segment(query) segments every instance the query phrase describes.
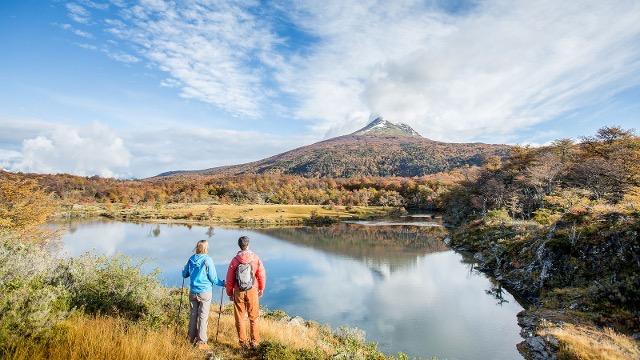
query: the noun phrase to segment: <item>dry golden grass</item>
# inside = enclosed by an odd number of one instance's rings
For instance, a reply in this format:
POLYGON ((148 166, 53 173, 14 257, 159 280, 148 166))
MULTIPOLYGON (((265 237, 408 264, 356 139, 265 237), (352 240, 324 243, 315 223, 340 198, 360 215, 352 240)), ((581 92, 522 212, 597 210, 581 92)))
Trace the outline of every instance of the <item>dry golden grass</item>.
MULTIPOLYGON (((10 354, 5 354, 5 360, 54 360, 107 359, 124 360, 203 359, 213 355, 213 359, 219 358, 228 360, 252 358, 256 354, 246 353, 240 349, 234 323, 233 315, 226 313, 221 316, 219 339, 215 341, 218 314, 217 309, 210 313, 209 332, 211 351, 206 352, 194 349, 186 339, 186 328, 171 327, 158 329, 150 329, 141 324, 133 323, 124 319, 109 317, 92 317, 80 315, 73 316, 53 331, 54 335, 46 340, 34 341, 23 340, 13 344, 10 354)), ((303 326, 260 317, 260 329, 262 340, 277 342, 293 349, 311 349, 318 348, 329 354, 333 354, 333 347, 328 343, 332 338, 324 334, 319 326, 303 326)))
POLYGON ((178 334, 175 329, 165 328, 157 330, 150 330, 139 324, 134 324, 123 319, 108 317, 93 317, 75 316, 64 322, 56 332, 55 337, 45 342, 22 342, 15 345, 15 352, 6 360, 47 359, 55 360, 96 359, 134 360, 177 359, 198 359, 203 358, 202 353, 195 350, 186 340, 183 334, 178 334))
POLYGON ((557 338, 560 343, 560 350, 558 356, 561 359, 592 360, 619 360, 640 359, 640 348, 637 343, 630 337, 617 333, 610 329, 600 330, 592 327, 584 326, 579 326, 566 323, 561 326, 549 326, 542 331, 540 335, 551 335, 557 338))
MULTIPOLYGON (((261 317, 259 319, 259 325, 261 340, 266 341, 278 342, 292 349, 314 349, 318 348, 329 354, 333 354, 333 348, 326 342, 329 340, 322 332, 318 325, 309 327, 261 317)), ((233 315, 229 314, 222 314, 220 322, 220 331, 218 343, 233 348, 239 348, 238 338, 235 327, 235 321, 233 315)), ((218 315, 217 309, 210 314, 209 329, 210 339, 214 341, 218 315)), ((248 328, 248 319, 247 321, 247 330, 248 328)))

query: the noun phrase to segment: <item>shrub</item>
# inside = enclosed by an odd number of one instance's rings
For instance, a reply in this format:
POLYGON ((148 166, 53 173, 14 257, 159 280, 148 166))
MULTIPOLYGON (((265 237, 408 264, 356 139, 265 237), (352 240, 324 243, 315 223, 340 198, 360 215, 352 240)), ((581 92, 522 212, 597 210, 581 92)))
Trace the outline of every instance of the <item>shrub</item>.
POLYGON ((339 339, 339 344, 337 348, 338 356, 344 358, 369 359, 386 359, 385 355, 378 350, 376 343, 370 343, 365 341, 365 332, 357 328, 341 327, 336 330, 335 335, 339 339))
POLYGON ((141 264, 133 264, 128 258, 121 256, 110 258, 88 254, 72 259, 55 258, 46 247, 36 244, 5 240, 0 245, 0 315, 0 354, 7 349, 4 347, 20 338, 37 338, 45 335, 51 329, 69 316, 75 310, 82 311, 92 314, 115 315, 138 321, 144 321, 148 325, 156 325, 168 322, 168 314, 173 314, 173 309, 168 307, 173 303, 168 289, 161 286, 154 273, 145 275, 140 268, 141 264))
POLYGON ((157 271, 147 275, 142 272, 142 262, 134 263, 124 255, 118 255, 114 257, 97 256, 90 254, 86 254, 80 257, 67 260, 61 263, 55 271, 56 280, 70 291, 70 305, 74 308, 83 309, 86 313, 94 314, 123 316, 132 320, 144 320, 152 324, 158 324, 166 320, 166 308, 170 302, 167 289, 163 287, 157 279, 157 271))
POLYGON ((551 210, 547 209, 539 209, 533 212, 533 220, 542 225, 550 225, 554 223, 560 219, 561 215, 556 213, 551 210))
POLYGON ((293 349, 277 342, 267 341, 262 341, 257 350, 258 358, 265 360, 307 360, 326 359, 328 356, 318 349, 311 350, 309 349, 293 349))
POLYGON ((304 224, 310 226, 325 226, 333 224, 337 222, 337 220, 329 216, 319 215, 315 210, 311 212, 310 217, 304 220, 304 224))
POLYGON ((0 246, 0 315, 0 344, 4 344, 12 338, 38 336, 65 318, 69 310, 68 302, 69 294, 67 290, 52 281, 50 274, 56 263, 48 256, 47 250, 39 246, 11 241, 4 241, 0 246))
POLYGON ((263 316, 264 318, 271 319, 278 321, 285 319, 289 319, 290 318, 287 313, 282 310, 276 309, 278 310, 274 310, 264 309, 263 316))
POLYGON ((494 210, 491 210, 487 212, 486 218, 489 220, 504 222, 507 222, 512 220, 512 219, 509 215, 508 211, 505 209, 498 209, 494 210))

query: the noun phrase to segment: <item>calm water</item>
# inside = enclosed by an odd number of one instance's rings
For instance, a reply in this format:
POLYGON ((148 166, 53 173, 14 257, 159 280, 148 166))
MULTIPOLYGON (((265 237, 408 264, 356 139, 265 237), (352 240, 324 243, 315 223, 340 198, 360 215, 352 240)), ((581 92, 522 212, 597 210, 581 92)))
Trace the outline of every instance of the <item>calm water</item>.
POLYGON ((355 224, 342 224, 327 228, 300 228, 248 229, 94 221, 65 225, 69 230, 63 238, 63 252, 72 257, 91 250, 108 255, 123 253, 136 258, 147 258, 150 266, 161 269, 161 280, 167 285, 180 287, 180 271, 197 240, 210 239, 210 253, 220 274, 224 275, 229 261, 237 251, 237 237, 247 235, 252 239, 251 248, 261 256, 268 273, 267 290, 261 304, 336 327, 343 325, 364 329, 368 339, 377 342, 383 351, 391 353, 402 351, 421 357, 436 356, 441 359, 521 359, 514 345, 521 341, 515 315, 523 308, 505 291, 500 292, 486 276, 478 272, 458 254, 448 249, 441 240, 444 230, 438 227, 392 226, 371 226, 355 224))

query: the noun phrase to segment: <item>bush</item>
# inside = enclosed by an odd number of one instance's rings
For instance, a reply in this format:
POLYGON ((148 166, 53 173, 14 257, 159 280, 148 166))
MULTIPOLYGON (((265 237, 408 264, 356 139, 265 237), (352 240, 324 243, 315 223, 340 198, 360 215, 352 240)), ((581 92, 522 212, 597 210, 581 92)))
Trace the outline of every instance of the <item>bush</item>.
POLYGON ((275 342, 267 341, 262 341, 257 350, 258 356, 259 359, 268 360, 307 360, 326 359, 328 356, 318 349, 311 350, 309 349, 293 349, 285 346, 285 345, 275 342))
POLYGON ((31 244, 20 243, 13 241, 4 241, 0 246, 0 315, 0 343, 5 343, 9 338, 36 336, 42 333, 66 317, 69 309, 68 303, 69 295, 68 291, 51 281, 50 273, 55 265, 44 248, 31 244))
POLYGON ((38 338, 64 320, 74 311, 82 311, 93 314, 115 315, 137 321, 144 321, 148 325, 156 325, 169 321, 167 314, 173 314, 169 307, 173 303, 168 289, 161 286, 154 273, 146 275, 141 272, 140 264, 134 264, 125 256, 118 256, 114 258, 100 257, 88 254, 72 259, 55 258, 46 247, 32 243, 22 243, 11 240, 5 240, 0 245, 0 315, 0 355, 5 351, 7 346, 19 338, 38 338))
POLYGON ((369 359, 386 359, 385 355, 377 349, 377 344, 372 342, 366 342, 364 331, 357 328, 341 327, 336 330, 335 335, 338 339, 340 343, 337 348, 338 355, 344 358, 369 359))
POLYGON ((533 220, 542 225, 550 225, 554 223, 560 219, 561 215, 554 212, 548 209, 539 209, 533 212, 533 220))
POLYGON ((81 309, 89 314, 114 315, 125 317, 132 320, 143 320, 153 325, 158 324, 166 320, 166 308, 170 303, 167 289, 163 287, 157 279, 157 271, 150 274, 144 274, 141 269, 142 263, 133 263, 127 256, 120 255, 113 257, 101 257, 90 254, 86 254, 82 256, 62 262, 56 270, 56 281, 70 291, 70 305, 74 308, 81 309))
POLYGON ((505 209, 495 209, 497 210, 492 210, 488 211, 486 217, 488 220, 492 220, 496 221, 505 222, 511 221, 512 219, 509 215, 508 211, 505 209))
POLYGON ((324 226, 331 225, 337 222, 337 220, 336 219, 329 216, 319 215, 315 210, 311 212, 310 217, 304 220, 304 224, 308 226, 324 226))

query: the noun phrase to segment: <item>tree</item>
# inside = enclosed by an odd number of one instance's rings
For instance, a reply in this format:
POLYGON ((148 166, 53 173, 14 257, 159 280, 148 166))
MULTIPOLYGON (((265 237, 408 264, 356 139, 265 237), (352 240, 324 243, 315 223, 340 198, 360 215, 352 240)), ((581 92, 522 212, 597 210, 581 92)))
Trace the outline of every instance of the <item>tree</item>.
POLYGON ((21 240, 40 241, 42 236, 51 234, 48 231, 41 229, 41 225, 45 223, 52 215, 55 209, 55 205, 50 195, 40 188, 36 182, 32 180, 15 178, 11 176, 0 176, 0 237, 4 238, 11 235, 21 238, 21 240))

